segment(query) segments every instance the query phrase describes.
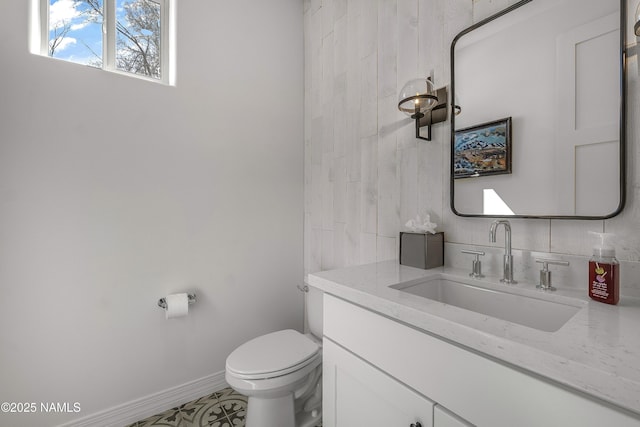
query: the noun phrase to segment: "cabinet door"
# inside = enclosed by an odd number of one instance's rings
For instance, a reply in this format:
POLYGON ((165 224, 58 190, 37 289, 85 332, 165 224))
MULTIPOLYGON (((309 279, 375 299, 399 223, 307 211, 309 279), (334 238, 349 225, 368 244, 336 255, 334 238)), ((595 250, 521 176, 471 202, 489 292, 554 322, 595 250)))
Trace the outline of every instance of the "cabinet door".
POLYGON ((472 427, 472 425, 466 422, 460 418, 454 415, 442 407, 437 404, 434 409, 434 416, 433 423, 434 427, 472 427))
POLYGON ((409 427, 413 425, 425 427, 432 427, 433 408, 434 403, 326 338, 323 345, 323 427, 409 427))

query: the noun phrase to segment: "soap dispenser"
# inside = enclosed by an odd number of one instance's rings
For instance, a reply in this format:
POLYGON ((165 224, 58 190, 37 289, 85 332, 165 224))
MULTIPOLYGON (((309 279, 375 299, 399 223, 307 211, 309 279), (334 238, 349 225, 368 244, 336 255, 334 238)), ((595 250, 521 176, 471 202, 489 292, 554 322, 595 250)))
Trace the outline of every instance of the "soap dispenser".
POLYGON ((593 248, 593 255, 589 262, 589 296, 593 300, 609 304, 617 304, 619 301, 619 264, 615 256, 615 249, 610 243, 614 236, 612 233, 604 233, 588 232, 597 236, 600 242, 593 248))

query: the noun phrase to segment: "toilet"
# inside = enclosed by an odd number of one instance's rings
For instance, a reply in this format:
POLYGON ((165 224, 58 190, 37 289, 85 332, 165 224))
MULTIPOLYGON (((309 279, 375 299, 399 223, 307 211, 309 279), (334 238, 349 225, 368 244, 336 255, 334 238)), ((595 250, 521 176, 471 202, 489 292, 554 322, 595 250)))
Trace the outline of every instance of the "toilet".
POLYGON ((321 423, 322 405, 322 292, 308 286, 306 312, 309 333, 304 334, 291 329, 278 331, 257 337, 241 345, 230 354, 226 361, 226 381, 236 391, 248 397, 246 427, 315 427, 321 423))

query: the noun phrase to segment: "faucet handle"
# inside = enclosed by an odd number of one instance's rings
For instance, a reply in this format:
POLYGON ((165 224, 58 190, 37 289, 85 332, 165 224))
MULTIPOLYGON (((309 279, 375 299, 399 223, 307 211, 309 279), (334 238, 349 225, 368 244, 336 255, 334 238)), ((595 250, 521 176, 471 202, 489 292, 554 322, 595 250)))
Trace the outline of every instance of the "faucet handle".
POLYGON ((564 261, 556 259, 551 259, 540 258, 536 259, 536 263, 542 263, 543 267, 540 273, 540 281, 536 288, 544 290, 556 291, 556 288, 552 286, 551 277, 551 272, 548 267, 550 265, 559 265, 566 266, 570 265, 568 261, 564 261))
POLYGON ((480 278, 484 277, 481 270, 481 262, 479 258, 480 256, 484 256, 485 252, 481 251, 467 250, 461 250, 461 253, 475 255, 475 259, 472 263, 472 272, 468 275, 474 278, 480 278))

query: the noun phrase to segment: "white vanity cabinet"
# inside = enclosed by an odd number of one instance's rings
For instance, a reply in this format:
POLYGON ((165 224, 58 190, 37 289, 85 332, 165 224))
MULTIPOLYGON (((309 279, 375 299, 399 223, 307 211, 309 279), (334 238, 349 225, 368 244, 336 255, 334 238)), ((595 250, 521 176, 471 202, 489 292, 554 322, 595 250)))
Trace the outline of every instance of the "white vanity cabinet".
POLYGON ((323 426, 328 427, 351 427, 355 425, 371 427, 408 427, 418 422, 423 426, 449 427, 488 426, 492 427, 593 426, 639 427, 640 419, 582 395, 438 338, 425 332, 325 293, 324 299, 323 426))
POLYGON ((394 426, 408 427, 419 422, 422 427, 432 427, 432 416, 434 403, 394 379, 336 344, 327 340, 323 348, 323 393, 323 426, 351 426, 384 427, 394 426))

